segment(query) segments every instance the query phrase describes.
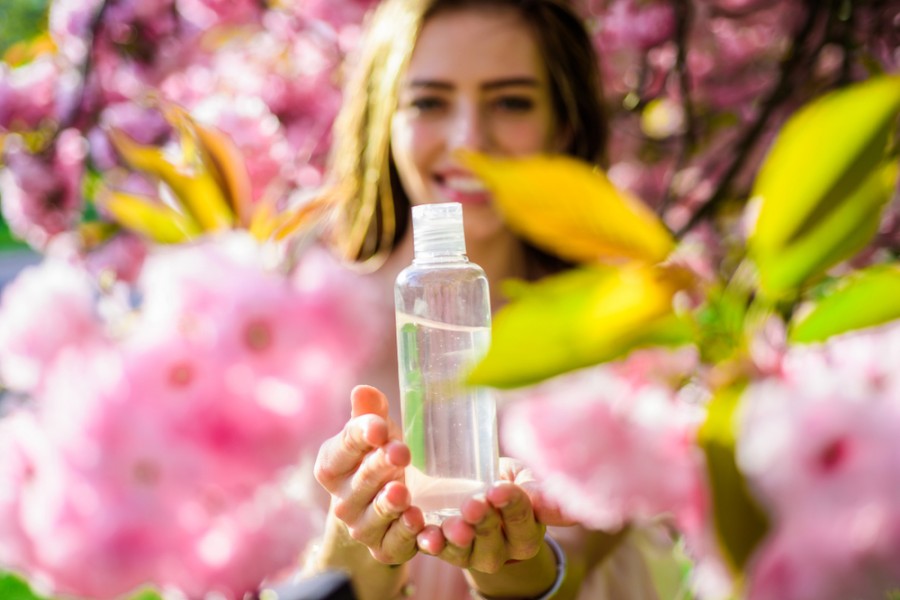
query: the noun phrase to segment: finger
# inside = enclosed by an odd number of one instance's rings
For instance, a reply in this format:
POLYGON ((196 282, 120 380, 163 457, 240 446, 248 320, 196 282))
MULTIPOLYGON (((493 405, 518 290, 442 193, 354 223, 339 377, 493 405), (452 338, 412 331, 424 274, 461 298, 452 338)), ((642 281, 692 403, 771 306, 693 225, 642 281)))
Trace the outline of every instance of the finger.
POLYGON ((565 514, 559 504, 545 495, 541 485, 535 479, 531 470, 518 460, 507 457, 501 457, 499 465, 499 479, 505 481, 511 481, 523 489, 529 497, 534 511, 536 520, 540 523, 549 526, 572 526, 578 522, 565 514))
POLYGON ((379 390, 371 386, 363 385, 355 387, 351 392, 351 414, 353 417, 360 416, 364 414, 374 414, 386 420, 388 428, 388 437, 391 439, 402 439, 402 430, 389 415, 389 403, 386 396, 379 390))
POLYGON ((509 457, 500 457, 498 468, 498 480, 505 481, 509 481, 520 485, 525 482, 534 480, 532 472, 524 463, 517 459, 509 457))
POLYGON ((351 525, 361 518, 380 491, 393 481, 399 482, 402 477, 403 469, 408 463, 409 452, 394 447, 404 445, 400 442, 392 442, 368 453, 354 473, 343 481, 333 493, 339 498, 334 505, 334 513, 341 520, 351 525), (406 459, 400 465, 391 461, 399 458, 406 459))
POLYGON ((329 492, 334 493, 339 484, 357 469, 366 455, 387 441, 387 425, 383 419, 375 415, 365 415, 349 420, 341 433, 325 442, 320 448, 315 465, 315 477, 329 492))
POLYGON ((446 541, 441 530, 437 525, 430 524, 425 526, 421 532, 417 536, 417 547, 423 552, 435 556, 439 556, 446 544, 446 541))
POLYGON ((420 509, 414 506, 409 508, 390 524, 383 538, 380 552, 375 554, 375 558, 387 564, 400 564, 410 560, 417 552, 417 536, 425 527, 424 518, 420 509))
MULTIPOLYGON (((358 518, 346 520, 352 538, 377 551, 381 549, 383 540, 388 529, 410 506, 410 495, 404 484, 395 481, 387 483, 373 499, 359 514, 358 518)), ((336 506, 335 513, 339 511, 336 506)))
POLYGON ((530 500, 524 490, 514 484, 506 482, 502 482, 492 487, 487 493, 488 500, 495 509, 499 511, 502 519, 505 536, 508 546, 510 558, 518 560, 526 560, 533 557, 539 551, 546 528, 535 520, 530 500))
POLYGON ((457 567, 465 568, 469 566, 471 552, 475 536, 474 528, 460 516, 456 515, 445 518, 440 527, 444 537, 445 545, 439 556, 443 560, 457 567))
POLYGON ((388 402, 386 396, 376 388, 366 385, 360 385, 353 388, 351 392, 351 416, 356 417, 365 414, 374 414, 384 419, 388 419, 388 402))
POLYGON ((499 513, 482 496, 468 499, 462 507, 462 514, 465 521, 473 526, 475 534, 469 561, 469 568, 486 573, 496 573, 505 565, 508 556, 499 513))
POLYGON ((531 501, 536 520, 540 523, 547 526, 572 526, 578 523, 577 521, 568 516, 557 502, 545 494, 539 484, 535 482, 529 482, 520 485, 526 493, 531 501))

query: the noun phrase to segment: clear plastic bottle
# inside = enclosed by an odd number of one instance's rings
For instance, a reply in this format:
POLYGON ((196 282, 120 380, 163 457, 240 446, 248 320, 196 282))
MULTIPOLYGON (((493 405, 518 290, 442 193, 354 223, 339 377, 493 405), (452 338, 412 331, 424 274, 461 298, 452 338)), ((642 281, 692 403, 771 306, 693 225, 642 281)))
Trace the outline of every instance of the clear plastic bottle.
POLYGON ((463 501, 474 493, 484 490, 497 476, 498 452, 495 398, 489 389, 467 386, 465 376, 487 350, 490 339, 491 316, 488 283, 483 270, 466 258, 461 206, 458 202, 417 206, 412 208, 415 257, 412 264, 399 274, 394 287, 398 338, 399 372, 404 440, 410 448, 412 460, 406 471, 406 481, 414 503, 423 510, 427 522, 441 522, 445 516, 458 513, 463 501))

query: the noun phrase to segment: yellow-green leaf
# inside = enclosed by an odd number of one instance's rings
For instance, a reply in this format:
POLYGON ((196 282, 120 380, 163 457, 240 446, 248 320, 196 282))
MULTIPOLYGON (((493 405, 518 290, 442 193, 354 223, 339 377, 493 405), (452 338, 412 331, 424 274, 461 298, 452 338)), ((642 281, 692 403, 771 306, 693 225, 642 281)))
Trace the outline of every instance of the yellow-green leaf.
POLYGON ((900 106, 900 76, 881 76, 828 94, 802 108, 784 126, 758 174, 752 194, 762 204, 750 241, 751 250, 758 254, 772 256, 807 235, 851 198, 855 192, 883 162, 886 145, 900 106))
POLYGON ((578 269, 531 284, 516 283, 511 290, 516 298, 497 313, 494 322, 492 342, 486 356, 470 374, 470 383, 498 387, 513 387, 530 384, 571 370, 614 359, 641 345, 683 343, 689 340, 689 328, 673 315, 672 297, 684 284, 681 274, 640 264, 630 264, 621 267, 593 266, 578 269))
POLYGON ((749 492, 746 482, 738 469, 735 458, 735 415, 743 390, 743 385, 735 385, 719 391, 709 403, 707 417, 698 434, 700 444, 705 453, 713 504, 713 518, 718 541, 729 566, 735 574, 740 574, 751 555, 768 530, 768 519, 749 492))
POLYGON ((152 199, 126 193, 113 191, 106 194, 100 199, 101 206, 121 225, 151 240, 161 243, 179 243, 184 242, 200 234, 200 229, 190 217, 180 213, 152 199))
POLYGON ((184 139, 196 138, 201 160, 216 182, 238 222, 243 225, 249 225, 251 218, 252 185, 247 167, 239 149, 232 139, 219 129, 201 124, 192 118, 187 111, 177 105, 166 105, 166 116, 171 122, 178 123, 184 139))
POLYGON ((841 261, 853 256, 869 243, 878 230, 883 210, 893 194, 898 173, 898 163, 891 161, 876 169, 836 206, 789 244, 775 252, 758 250, 754 257, 760 273, 760 288, 765 295, 772 297, 782 296, 841 261))
POLYGON ((674 248, 674 239, 658 217, 636 198, 616 188, 600 169, 568 156, 538 156, 514 159, 489 157, 484 155, 466 152, 460 154, 460 160, 486 184, 509 227, 542 248, 564 258, 579 262, 638 260, 654 263, 662 261, 674 248))
POLYGON ((807 313, 793 324, 790 331, 790 340, 796 343, 808 343, 824 341, 831 336, 862 328, 877 326, 900 318, 900 264, 874 266, 853 274, 845 278, 836 289, 832 290, 807 313))
POLYGON ((161 148, 141 145, 133 141, 123 132, 112 130, 109 134, 110 140, 121 155, 132 167, 156 177, 169 186, 179 202, 184 208, 205 231, 217 231, 230 228, 234 222, 234 216, 221 188, 207 165, 204 165, 198 156, 191 157, 188 152, 188 160, 178 164, 173 163, 161 148))

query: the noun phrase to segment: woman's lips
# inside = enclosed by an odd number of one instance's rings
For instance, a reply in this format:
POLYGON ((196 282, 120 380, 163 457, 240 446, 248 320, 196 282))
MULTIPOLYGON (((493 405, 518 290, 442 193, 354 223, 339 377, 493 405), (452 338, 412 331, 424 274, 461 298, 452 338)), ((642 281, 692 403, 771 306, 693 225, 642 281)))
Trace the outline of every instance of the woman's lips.
POLYGON ((457 202, 464 204, 489 203, 491 198, 490 193, 480 180, 468 174, 448 173, 435 177, 440 193, 446 200, 457 202))

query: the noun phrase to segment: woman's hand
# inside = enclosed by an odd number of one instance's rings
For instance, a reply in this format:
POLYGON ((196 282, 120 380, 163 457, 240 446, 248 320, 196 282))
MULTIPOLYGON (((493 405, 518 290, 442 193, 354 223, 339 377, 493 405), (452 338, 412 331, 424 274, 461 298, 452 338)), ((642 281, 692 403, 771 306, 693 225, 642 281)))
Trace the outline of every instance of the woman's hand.
POLYGON ((425 526, 421 510, 410 505, 410 494, 404 482, 404 468, 410 463, 410 452, 402 441, 399 428, 388 416, 388 401, 381 392, 371 386, 357 386, 351 393, 351 418, 340 433, 323 444, 318 454, 315 467, 315 478, 332 495, 331 510, 336 517, 345 524, 350 536, 367 547, 374 558, 383 563, 398 564, 409 560, 417 552, 416 537, 425 526))
POLYGON ((460 516, 447 517, 440 527, 428 524, 418 536, 418 546, 422 551, 439 557, 456 566, 486 573, 496 573, 510 561, 528 560, 536 556, 542 546, 546 525, 572 525, 573 521, 566 519, 557 507, 544 499, 529 470, 513 459, 500 459, 500 481, 482 495, 471 498, 463 504, 460 516))

